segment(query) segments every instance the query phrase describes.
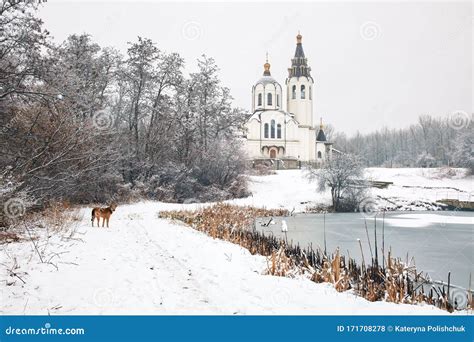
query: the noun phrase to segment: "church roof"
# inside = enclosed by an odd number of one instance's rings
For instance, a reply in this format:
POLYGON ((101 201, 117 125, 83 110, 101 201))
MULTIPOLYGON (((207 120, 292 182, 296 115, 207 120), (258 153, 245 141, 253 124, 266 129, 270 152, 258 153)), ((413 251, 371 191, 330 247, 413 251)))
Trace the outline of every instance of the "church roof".
POLYGON ((323 122, 321 117, 320 122, 320 126, 319 131, 316 138, 316 141, 325 142, 327 141, 327 139, 323 129, 323 122))
POLYGON ((280 113, 288 117, 296 122, 297 122, 294 116, 294 114, 287 112, 283 110, 273 109, 268 110, 262 109, 257 109, 251 115, 247 117, 247 121, 249 121, 252 119, 256 119, 260 121, 261 116, 273 113, 280 113))
POLYGON ((320 129, 317 136, 316 140, 319 141, 326 142, 327 140, 324 132, 323 129, 320 129))
POLYGON ((299 34, 298 33, 297 40, 297 46, 295 52, 295 58, 305 58, 305 56, 302 45, 301 40, 302 42, 302 36, 299 34))
POLYGON ((268 61, 268 55, 267 53, 266 63, 264 64, 264 68, 263 77, 262 77, 255 83, 258 84, 263 84, 264 86, 268 84, 279 84, 271 75, 270 68, 271 66, 269 62, 268 61))
POLYGON ((275 79, 271 76, 263 76, 255 83, 258 84, 260 83, 264 85, 269 84, 275 84, 275 83, 279 84, 276 79, 275 79))
POLYGON ((305 56, 302 44, 302 35, 298 33, 297 37, 297 44, 295 52, 294 58, 291 59, 292 63, 291 68, 288 69, 289 74, 288 78, 295 77, 300 77, 302 76, 307 77, 311 77, 310 73, 311 69, 307 64, 307 59, 305 56))

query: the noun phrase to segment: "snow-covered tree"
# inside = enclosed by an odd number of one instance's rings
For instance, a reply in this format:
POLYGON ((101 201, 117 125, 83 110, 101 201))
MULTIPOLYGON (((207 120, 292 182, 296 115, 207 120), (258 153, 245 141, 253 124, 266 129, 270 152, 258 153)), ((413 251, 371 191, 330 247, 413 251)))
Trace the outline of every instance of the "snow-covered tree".
POLYGON ((35 83, 40 79, 42 64, 41 52, 43 48, 47 47, 49 43, 49 32, 43 29, 41 20, 34 15, 39 3, 33 1, 18 1, 0 0, 0 101, 4 101, 20 99, 27 97, 40 96, 46 95, 38 91, 31 89, 31 85, 35 83))
POLYGON ((332 207, 335 212, 340 211, 355 210, 359 204, 365 197, 364 176, 362 164, 360 160, 356 155, 346 154, 334 154, 333 157, 326 162, 321 169, 313 168, 308 168, 308 175, 311 180, 317 180, 319 191, 324 191, 328 188, 330 189, 332 201, 332 207))
POLYGON ((472 175, 474 172, 474 130, 470 129, 466 129, 459 134, 455 140, 454 144, 455 148, 453 156, 453 159, 457 166, 458 165, 467 168, 472 175))
POLYGON ((423 168, 435 167, 436 165, 436 161, 434 157, 430 154, 426 152, 423 152, 418 156, 416 161, 416 165, 423 168))
POLYGON ((61 44, 57 45, 48 40, 48 34, 42 27, 42 22, 35 17, 36 5, 32 2, 17 2, 3 1, 0 5, 0 40, 0 126, 0 180, 9 184, 0 186, 0 203, 14 197, 42 204, 57 200, 68 200, 72 202, 104 201, 118 195, 127 198, 127 191, 147 196, 159 196, 166 200, 182 201, 191 196, 207 200, 228 198, 245 192, 245 183, 240 176, 245 166, 245 159, 235 137, 245 118, 241 110, 232 107, 230 91, 220 83, 217 67, 211 57, 201 57, 198 62, 198 71, 186 78, 183 74, 184 60, 176 53, 164 53, 149 39, 140 37, 130 45, 126 55, 122 57, 115 49, 100 47, 88 34, 72 35, 61 44))
MULTIPOLYGON (((440 118, 424 115, 419 118, 418 123, 402 129, 395 129, 383 128, 371 133, 363 134, 358 132, 351 137, 348 137, 342 133, 335 132, 333 140, 336 148, 342 151, 355 154, 359 156, 366 166, 405 167, 412 167, 420 165, 417 162, 420 157, 432 156, 429 158, 419 162, 425 165, 453 165, 452 156, 455 150, 455 144, 456 138, 464 131, 451 122, 451 117, 440 118)), ((459 165, 455 161, 454 165, 459 165)))

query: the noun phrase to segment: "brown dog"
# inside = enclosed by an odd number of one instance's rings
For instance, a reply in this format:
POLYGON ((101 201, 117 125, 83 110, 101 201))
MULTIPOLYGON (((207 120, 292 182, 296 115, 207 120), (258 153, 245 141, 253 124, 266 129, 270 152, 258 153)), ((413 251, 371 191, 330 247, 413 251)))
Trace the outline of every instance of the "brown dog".
POLYGON ((92 209, 92 216, 91 220, 93 228, 94 226, 94 220, 97 219, 98 228, 100 223, 100 218, 103 218, 103 222, 102 227, 104 227, 104 223, 107 222, 107 229, 109 226, 109 221, 110 217, 117 207, 116 203, 112 203, 109 207, 105 208, 96 207, 92 209))

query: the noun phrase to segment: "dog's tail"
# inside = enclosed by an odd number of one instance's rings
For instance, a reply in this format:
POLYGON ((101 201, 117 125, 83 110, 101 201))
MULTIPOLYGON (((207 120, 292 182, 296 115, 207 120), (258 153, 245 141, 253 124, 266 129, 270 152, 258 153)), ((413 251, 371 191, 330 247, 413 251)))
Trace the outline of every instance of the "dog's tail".
POLYGON ((92 208, 92 213, 91 222, 93 222, 94 221, 96 208, 94 208, 93 210, 92 208))

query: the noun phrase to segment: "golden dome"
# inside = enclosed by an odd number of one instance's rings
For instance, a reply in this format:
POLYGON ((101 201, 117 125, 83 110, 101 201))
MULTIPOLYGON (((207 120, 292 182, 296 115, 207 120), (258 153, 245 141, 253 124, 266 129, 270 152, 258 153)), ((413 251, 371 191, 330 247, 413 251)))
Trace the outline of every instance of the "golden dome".
POLYGON ((270 66, 271 66, 269 62, 268 61, 268 54, 267 52, 266 59, 266 63, 264 65, 264 76, 268 76, 272 75, 270 73, 270 66))
POLYGON ((302 36, 298 31, 298 35, 296 36, 297 40, 297 42, 299 45, 302 41, 302 36))

